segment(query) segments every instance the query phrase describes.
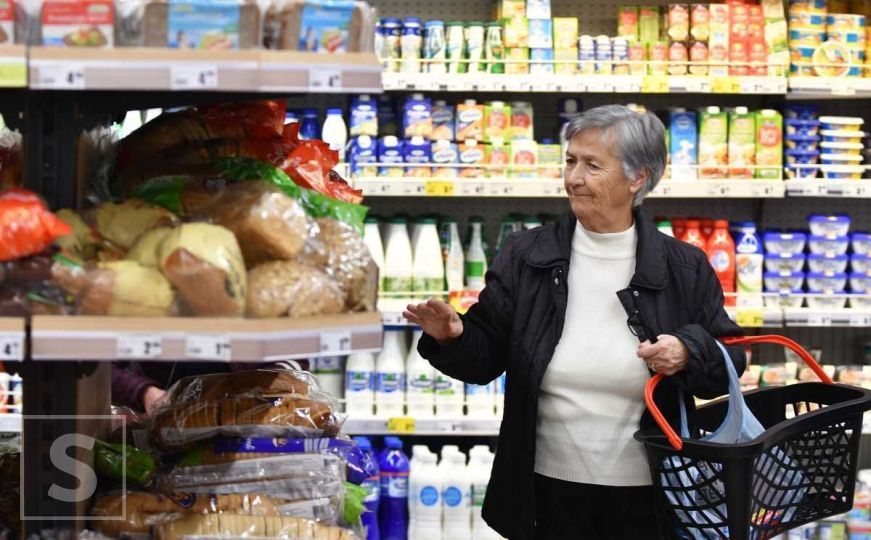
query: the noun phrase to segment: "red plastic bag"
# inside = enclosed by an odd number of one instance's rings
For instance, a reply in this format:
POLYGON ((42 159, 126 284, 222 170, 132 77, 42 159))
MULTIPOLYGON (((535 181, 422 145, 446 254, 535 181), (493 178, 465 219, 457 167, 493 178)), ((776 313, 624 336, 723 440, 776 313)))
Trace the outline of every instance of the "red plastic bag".
POLYGON ((290 145, 294 146, 293 150, 282 163, 271 163, 291 176, 296 184, 304 188, 310 189, 342 201, 358 204, 363 201, 362 192, 351 188, 333 169, 339 163, 339 155, 337 151, 331 150, 326 142, 319 140, 300 140, 298 136, 299 124, 295 123, 285 126, 283 138, 290 145))
POLYGON ((14 260, 41 252, 51 245, 55 239, 72 233, 71 227, 49 212, 44 202, 35 194, 24 189, 14 188, 0 193, 0 261, 14 260))
POLYGON ((284 125, 286 108, 286 100, 280 99, 238 103, 227 103, 197 108, 208 128, 220 131, 242 128, 248 137, 262 139, 281 137, 284 125))

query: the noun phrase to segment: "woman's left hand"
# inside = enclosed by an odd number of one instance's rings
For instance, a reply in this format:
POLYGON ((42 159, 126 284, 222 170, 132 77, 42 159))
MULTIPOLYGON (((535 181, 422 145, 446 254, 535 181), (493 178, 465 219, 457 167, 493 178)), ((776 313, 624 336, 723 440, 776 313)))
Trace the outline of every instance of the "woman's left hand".
POLYGON ((671 376, 685 369, 689 361, 689 354, 687 348, 680 339, 671 335, 659 335, 656 343, 651 344, 649 340, 640 343, 637 353, 638 357, 645 362, 650 370, 666 376, 671 376))

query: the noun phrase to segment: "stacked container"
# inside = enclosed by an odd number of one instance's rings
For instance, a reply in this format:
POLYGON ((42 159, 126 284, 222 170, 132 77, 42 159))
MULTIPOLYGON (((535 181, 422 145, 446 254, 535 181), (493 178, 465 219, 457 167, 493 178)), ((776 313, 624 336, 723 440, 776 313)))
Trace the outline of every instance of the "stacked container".
POLYGON ((785 124, 784 149, 784 161, 787 167, 787 178, 796 179, 809 179, 817 176, 820 153, 819 145, 821 140, 820 129, 820 122, 818 118, 818 107, 811 105, 790 105, 784 108, 785 124))
POLYGON ((820 145, 823 176, 827 179, 838 180, 860 180, 864 172, 864 167, 862 167, 864 146, 863 141, 865 134, 862 130, 864 119, 857 117, 843 117, 825 116, 820 118, 822 141, 820 145))

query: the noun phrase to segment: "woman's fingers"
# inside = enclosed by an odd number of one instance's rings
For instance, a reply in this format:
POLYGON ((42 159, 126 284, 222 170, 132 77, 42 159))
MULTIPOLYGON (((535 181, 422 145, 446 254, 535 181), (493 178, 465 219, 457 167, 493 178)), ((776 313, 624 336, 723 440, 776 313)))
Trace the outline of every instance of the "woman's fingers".
POLYGON ((403 317, 410 322, 419 326, 421 325, 422 321, 420 317, 409 311, 403 311, 403 317))
POLYGON ((453 316, 455 312, 454 308, 449 304, 441 300, 435 299, 431 299, 427 301, 426 305, 434 310, 441 315, 449 317, 453 316))

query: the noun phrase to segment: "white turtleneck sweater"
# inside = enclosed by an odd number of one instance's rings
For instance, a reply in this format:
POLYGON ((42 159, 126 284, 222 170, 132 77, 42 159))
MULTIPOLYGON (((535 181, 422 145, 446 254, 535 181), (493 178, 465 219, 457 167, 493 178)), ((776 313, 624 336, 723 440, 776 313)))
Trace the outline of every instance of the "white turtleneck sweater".
POLYGON ((538 408, 537 441, 535 473, 570 482, 614 486, 644 486, 652 483, 643 447, 632 438, 644 409, 643 390, 649 375, 644 363, 637 356, 638 339, 628 330, 627 316, 616 295, 617 291, 627 287, 634 273, 637 238, 635 226, 621 233, 599 234, 587 231, 578 222, 573 238, 568 277, 568 303, 562 336, 542 380, 538 408))

